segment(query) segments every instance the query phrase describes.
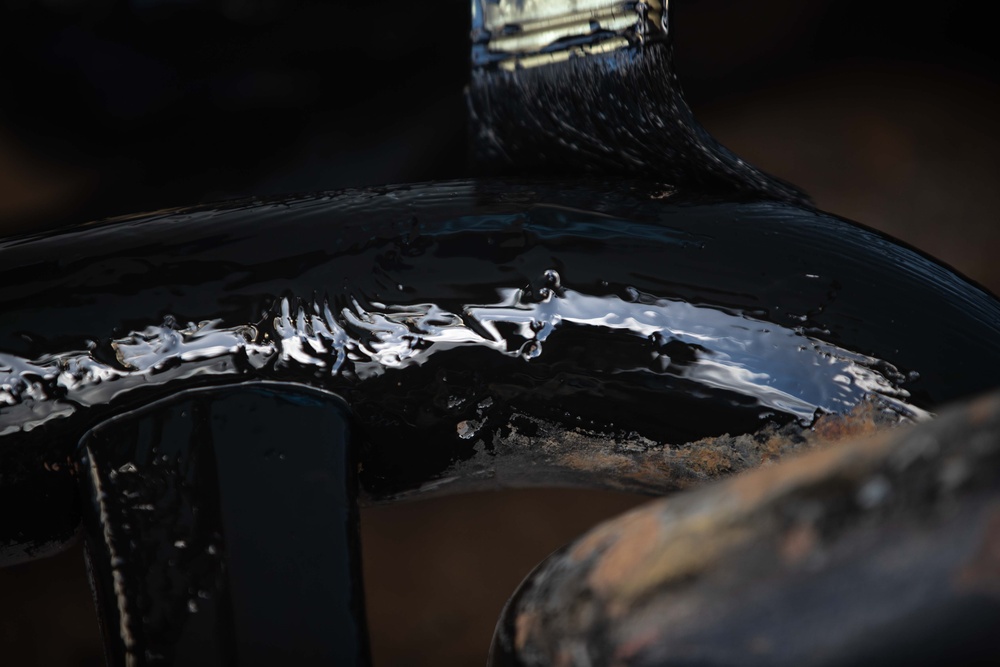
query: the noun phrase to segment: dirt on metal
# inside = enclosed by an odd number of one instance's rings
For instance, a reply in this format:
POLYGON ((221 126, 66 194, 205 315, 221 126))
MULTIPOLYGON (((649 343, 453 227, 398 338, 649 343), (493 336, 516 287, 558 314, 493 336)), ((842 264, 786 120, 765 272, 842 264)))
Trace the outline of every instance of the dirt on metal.
MULTIPOLYGON (((599 664, 630 666, 661 664, 880 664, 913 654, 916 664, 936 664, 934 655, 956 660, 1000 655, 990 630, 1000 624, 1000 393, 959 406, 936 420, 905 429, 883 430, 872 408, 816 424, 806 439, 769 437, 759 440, 762 463, 767 452, 816 449, 715 484, 653 502, 601 525, 539 566, 512 600, 495 638, 494 665, 599 664), (816 442, 853 435, 863 436, 818 448, 816 442)), ((708 450, 699 451, 696 460, 714 462, 712 444, 702 441, 708 450)))
POLYGON ((820 415, 810 427, 795 422, 783 425, 768 423, 755 433, 734 435, 726 434, 685 443, 661 443, 631 432, 614 436, 580 429, 567 429, 533 417, 521 416, 511 422, 509 433, 494 439, 492 450, 497 460, 496 478, 502 484, 505 470, 524 478, 526 468, 538 471, 539 481, 551 483, 553 479, 573 485, 599 486, 624 491, 660 494, 686 489, 709 480, 773 463, 788 455, 848 439, 861 437, 908 421, 874 399, 862 403, 846 415, 820 415), (525 422, 530 423, 533 432, 530 436, 522 430, 525 422))

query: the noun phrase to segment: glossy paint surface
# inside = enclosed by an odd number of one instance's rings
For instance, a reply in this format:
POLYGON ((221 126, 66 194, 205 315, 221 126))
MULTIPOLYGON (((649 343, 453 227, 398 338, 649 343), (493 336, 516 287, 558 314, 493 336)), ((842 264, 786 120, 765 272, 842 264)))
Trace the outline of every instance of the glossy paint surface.
POLYGON ((65 497, 36 490, 68 478, 63 462, 84 431, 109 415, 185 387, 260 379, 299 382, 336 392, 350 404, 361 444, 362 482, 370 499, 380 500, 442 485, 517 484, 518 470, 498 474, 494 454, 524 415, 563 428, 680 445, 702 437, 755 431, 768 421, 809 423, 815 413, 846 411, 870 394, 904 416, 918 417, 941 403, 988 388, 998 374, 1000 309, 993 297, 927 257, 847 221, 788 204, 699 200, 631 181, 548 182, 468 181, 389 188, 162 213, 7 241, 0 249, 0 393, 0 493, 8 499, 37 496, 36 514, 7 516, 0 532, 9 552, 29 550, 72 529, 65 497))
POLYGON ((80 452, 87 552, 103 622, 110 665, 269 665, 294 663, 356 665, 368 664, 361 585, 355 469, 346 409, 338 398, 306 387, 255 383, 221 389, 191 390, 110 420, 85 435, 80 452))

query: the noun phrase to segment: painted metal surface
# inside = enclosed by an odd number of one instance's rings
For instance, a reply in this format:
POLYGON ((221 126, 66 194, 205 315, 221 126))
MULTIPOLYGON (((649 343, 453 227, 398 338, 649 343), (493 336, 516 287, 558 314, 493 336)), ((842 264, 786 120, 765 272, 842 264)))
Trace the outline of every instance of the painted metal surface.
MULTIPOLYGON (((543 482, 572 483, 580 469, 566 464, 582 436, 615 441, 614 448, 666 456, 701 438, 750 433, 795 422, 808 428, 814 413, 847 413, 871 395, 900 416, 913 419, 945 402, 986 389, 997 375, 1000 308, 993 297, 925 256, 844 220, 787 204, 714 202, 678 194, 664 201, 657 187, 629 181, 554 182, 474 181, 423 185, 181 211, 98 224, 3 243, 0 336, 5 405, 0 406, 0 492, 17 511, 3 515, 2 535, 11 558, 63 543, 75 530, 71 469, 65 462, 83 432, 109 416, 187 387, 259 379, 301 382, 343 395, 358 420, 364 493, 376 502, 417 492, 543 482), (518 441, 545 431, 547 445, 520 459, 518 441)), ((652 487, 609 474, 604 485, 652 491, 676 489, 676 478, 652 487)))

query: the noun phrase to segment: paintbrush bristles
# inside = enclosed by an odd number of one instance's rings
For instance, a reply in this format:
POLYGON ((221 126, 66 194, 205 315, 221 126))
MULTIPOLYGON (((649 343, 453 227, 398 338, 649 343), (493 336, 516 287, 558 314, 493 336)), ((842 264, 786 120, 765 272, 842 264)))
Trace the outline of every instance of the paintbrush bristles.
POLYGON ((637 177, 689 190, 736 197, 807 203, 806 197, 796 189, 753 167, 719 144, 696 121, 683 97, 672 63, 671 46, 665 39, 642 44, 630 43, 603 53, 576 56, 538 66, 509 69, 494 61, 475 65, 467 95, 470 112, 472 157, 477 168, 487 174, 531 174, 558 175, 585 173, 637 177))

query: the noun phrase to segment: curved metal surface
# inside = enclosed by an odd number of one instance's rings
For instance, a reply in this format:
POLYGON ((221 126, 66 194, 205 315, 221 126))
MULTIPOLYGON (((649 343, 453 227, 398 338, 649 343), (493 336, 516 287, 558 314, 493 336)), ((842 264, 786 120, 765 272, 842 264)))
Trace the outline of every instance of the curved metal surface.
POLYGON ((452 487, 532 483, 585 483, 652 491, 670 490, 705 475, 684 461, 687 444, 711 437, 810 424, 817 413, 848 413, 873 396, 880 406, 906 419, 989 386, 997 375, 1000 308, 993 297, 932 260, 867 229, 808 209, 768 202, 728 203, 694 199, 630 181, 551 182, 483 181, 419 185, 162 213, 6 241, 1 248, 0 421, 0 493, 27 509, 6 516, 0 533, 10 553, 65 539, 75 526, 65 461, 81 432, 109 415, 189 386, 264 379, 302 382, 342 394, 352 407, 362 445, 362 483, 372 501, 452 487), (618 463, 579 465, 568 457, 588 437, 604 440, 638 465, 655 464, 648 476, 625 475, 618 463))
MULTIPOLYGON (((380 503, 421 493, 514 484, 578 484, 659 493, 766 462, 807 446, 926 417, 940 404, 991 387, 1000 369, 1000 307, 995 298, 935 261, 870 230, 810 209, 804 195, 726 151, 697 124, 681 95, 672 64, 667 3, 473 3, 473 76, 468 95, 478 166, 499 173, 619 174, 642 181, 462 181, 238 203, 148 215, 0 242, 0 507, 0 562, 35 557, 64 545, 77 531, 81 506, 72 475, 109 453, 89 449, 80 462, 72 456, 83 432, 107 433, 146 405, 220 387, 220 405, 246 380, 316 387, 345 397, 359 451, 364 500, 380 503)), ((117 597, 124 661, 137 661, 160 640, 128 643, 149 580, 169 571, 174 552, 158 533, 175 527, 169 512, 154 523, 145 545, 156 566, 147 572, 140 554, 124 567, 115 551, 132 543, 138 510, 127 493, 136 493, 113 456, 85 489, 91 537, 104 535, 104 597, 117 597), (128 569, 136 586, 124 593, 117 581, 128 569), (102 483, 123 491, 109 501, 102 483)), ((559 635, 530 611, 508 620, 505 651, 529 662, 564 661, 559 635)), ((633 569, 628 558, 609 564, 611 587, 635 574, 640 597, 703 552, 661 549, 633 569)), ((595 655, 661 662, 669 652, 649 625, 629 618, 629 630, 652 630, 646 636, 604 637, 608 627, 581 626, 584 639, 606 642, 595 655)), ((743 544, 731 536, 755 529, 752 502, 703 535, 709 555, 743 544)), ((558 605, 554 625, 581 620, 565 611, 601 597, 546 595, 539 601, 522 592, 517 604, 558 605)), ((181 585, 164 604, 181 613, 151 631, 173 633, 191 599, 181 585)), ((800 557, 815 541, 804 524, 783 538, 800 557)), ((894 580, 900 590, 930 567, 922 560, 894 580)), ((958 521, 934 534, 967 538, 970 523, 958 521)), ((853 497, 863 507, 880 489, 869 480, 853 497)), ((199 455, 227 439, 188 439, 199 455)), ((194 642, 182 648, 211 663, 218 656, 194 642)), ((125 461, 143 439, 121 439, 125 461)), ((868 443, 858 456, 867 461, 884 450, 868 443)), ((159 477, 152 458, 139 485, 159 477)), ((753 613, 725 629, 753 626, 753 613)), ((352 489, 354 469, 348 464, 343 489, 352 489)), ((584 641, 576 648, 585 664, 591 647, 584 641)))
POLYGON ((544 562, 525 580, 503 614, 494 641, 490 665, 614 665, 618 666, 723 665, 909 665, 994 664, 1000 655, 994 635, 1000 616, 1000 394, 995 392, 949 410, 928 424, 824 449, 708 487, 651 503, 600 525, 544 562))
POLYGON ((84 506, 84 534, 88 565, 104 631, 107 663, 112 666, 240 664, 249 667, 291 663, 369 665, 360 564, 355 461, 346 407, 337 396, 300 385, 251 382, 232 386, 191 389, 109 419, 84 435, 77 453, 84 506))

